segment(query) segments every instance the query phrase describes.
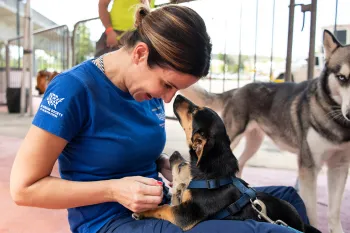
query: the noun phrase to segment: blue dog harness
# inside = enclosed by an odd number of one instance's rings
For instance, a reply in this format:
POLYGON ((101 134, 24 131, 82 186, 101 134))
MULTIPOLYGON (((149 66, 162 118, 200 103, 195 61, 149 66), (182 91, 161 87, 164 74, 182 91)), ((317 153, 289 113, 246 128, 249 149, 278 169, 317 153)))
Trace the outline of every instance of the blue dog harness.
POLYGON ((254 207, 252 208, 259 213, 259 217, 263 217, 266 221, 286 227, 296 233, 302 233, 302 232, 290 227, 281 220, 273 221, 265 215, 260 212, 254 205, 254 200, 257 200, 256 196, 256 192, 253 188, 245 186, 238 178, 233 176, 234 177, 229 177, 220 179, 198 180, 191 180, 187 188, 188 189, 216 189, 223 186, 227 185, 232 184, 242 193, 241 197, 235 202, 231 204, 227 207, 215 214, 211 219, 215 219, 219 220, 235 214, 242 210, 243 206, 244 207, 251 202, 254 207))
POLYGON ((215 215, 211 218, 213 219, 223 219, 231 215, 234 215, 240 211, 245 206, 250 203, 250 201, 255 199, 256 197, 256 191, 252 188, 248 188, 244 185, 242 183, 238 178, 234 177, 229 177, 227 178, 218 179, 202 180, 192 180, 189 184, 187 188, 190 189, 216 189, 223 186, 230 184, 232 184, 236 186, 242 194, 242 196, 238 200, 219 212, 215 215))

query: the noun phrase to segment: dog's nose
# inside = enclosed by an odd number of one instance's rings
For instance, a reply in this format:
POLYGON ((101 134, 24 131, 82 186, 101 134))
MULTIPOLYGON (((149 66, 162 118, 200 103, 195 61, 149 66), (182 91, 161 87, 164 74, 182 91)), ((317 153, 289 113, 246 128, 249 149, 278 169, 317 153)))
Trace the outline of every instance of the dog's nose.
POLYGON ((178 151, 174 151, 172 155, 170 156, 169 160, 170 164, 174 164, 172 163, 176 162, 180 160, 183 160, 183 158, 179 152, 178 151))
POLYGON ((350 112, 349 111, 345 114, 345 118, 349 121, 350 121, 350 112))
POLYGON ((180 95, 177 95, 174 101, 173 106, 174 110, 176 110, 179 105, 184 101, 184 97, 180 95))
POLYGON ((172 155, 170 156, 170 160, 175 160, 181 157, 181 155, 178 151, 174 151, 172 155))
POLYGON ((177 110, 183 102, 188 101, 186 98, 181 95, 177 95, 174 101, 173 106, 173 110, 176 115, 177 110))

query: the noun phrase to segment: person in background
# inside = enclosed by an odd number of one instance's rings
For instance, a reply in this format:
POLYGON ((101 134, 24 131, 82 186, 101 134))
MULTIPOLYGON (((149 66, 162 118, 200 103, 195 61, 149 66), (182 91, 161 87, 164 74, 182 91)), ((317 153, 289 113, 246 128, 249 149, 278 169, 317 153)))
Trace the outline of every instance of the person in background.
POLYGON ((117 49, 121 46, 120 41, 127 31, 134 29, 134 20, 135 6, 141 3, 146 5, 150 7, 150 8, 154 8, 154 4, 155 0, 113 0, 113 4, 110 12, 108 12, 108 7, 111 1, 112 0, 99 0, 98 7, 99 17, 105 29, 100 38, 96 43, 95 58, 103 54, 113 51, 117 49))

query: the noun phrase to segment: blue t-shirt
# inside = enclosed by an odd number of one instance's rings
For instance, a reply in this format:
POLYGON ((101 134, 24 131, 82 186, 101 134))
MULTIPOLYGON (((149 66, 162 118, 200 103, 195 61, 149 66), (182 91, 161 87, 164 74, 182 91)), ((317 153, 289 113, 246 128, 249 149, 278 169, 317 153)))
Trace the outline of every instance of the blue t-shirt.
MULTIPOLYGON (((161 99, 152 99, 148 101, 138 102, 128 93, 124 92, 119 89, 89 60, 55 77, 48 87, 32 124, 37 126, 68 141, 68 143, 58 158, 60 175, 63 179, 75 181, 92 181, 122 178, 128 176, 142 176, 159 179, 155 161, 160 155, 164 148, 166 138, 165 133, 165 116, 163 103, 161 99)), ((110 202, 100 204, 68 209, 68 216, 71 229, 73 233, 95 233, 108 221, 112 218, 131 213, 127 209, 118 203, 110 202)))

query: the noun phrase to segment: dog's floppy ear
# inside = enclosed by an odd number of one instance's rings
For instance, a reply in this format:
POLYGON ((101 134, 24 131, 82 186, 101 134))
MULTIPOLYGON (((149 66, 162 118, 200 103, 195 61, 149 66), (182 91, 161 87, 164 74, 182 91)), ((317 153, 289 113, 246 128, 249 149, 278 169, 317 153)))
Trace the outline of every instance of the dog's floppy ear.
POLYGON ((207 138, 205 137, 203 133, 199 132, 195 132, 192 136, 191 140, 192 142, 192 148, 195 152, 197 156, 198 160, 197 159, 197 167, 203 155, 204 148, 207 142, 207 138))
POLYGON ((324 30, 323 39, 323 44, 325 52, 325 57, 326 61, 328 61, 330 57, 337 48, 342 46, 330 31, 326 30, 324 30))

